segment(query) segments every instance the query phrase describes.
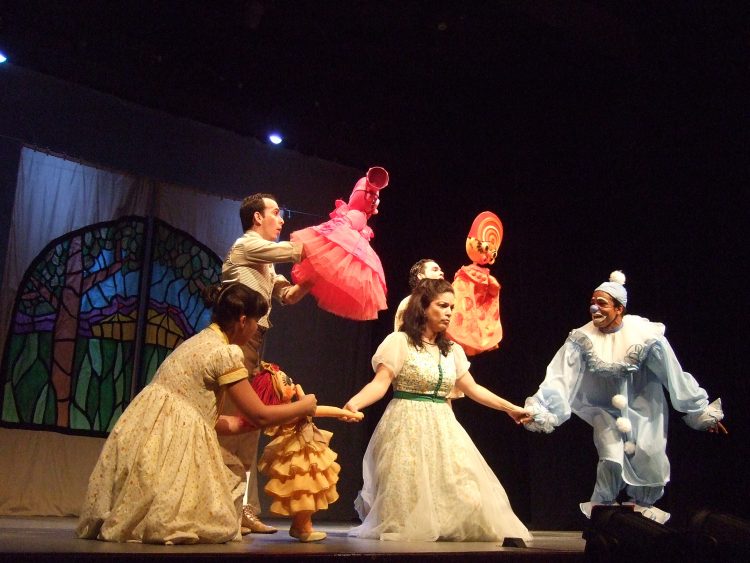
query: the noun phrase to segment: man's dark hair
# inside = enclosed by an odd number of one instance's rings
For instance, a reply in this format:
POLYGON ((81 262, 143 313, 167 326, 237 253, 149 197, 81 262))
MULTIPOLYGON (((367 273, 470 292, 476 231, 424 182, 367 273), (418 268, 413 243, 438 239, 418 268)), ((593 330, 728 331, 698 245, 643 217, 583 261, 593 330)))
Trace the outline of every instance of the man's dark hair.
POLYGON ((254 222, 254 216, 255 212, 260 212, 262 216, 264 216, 265 208, 264 198, 271 199, 276 201, 276 197, 272 194, 266 193, 257 193, 252 195, 245 197, 242 202, 240 209, 240 216, 243 232, 245 232, 253 226, 254 222))

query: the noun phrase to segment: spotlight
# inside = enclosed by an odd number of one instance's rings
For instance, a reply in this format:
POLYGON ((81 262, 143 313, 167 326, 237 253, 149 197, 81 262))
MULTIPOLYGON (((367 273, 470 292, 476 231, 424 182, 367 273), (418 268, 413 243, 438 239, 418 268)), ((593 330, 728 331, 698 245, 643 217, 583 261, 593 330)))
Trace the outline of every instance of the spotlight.
POLYGON ((8 60, 6 56, 3 52, 0 51, 0 64, 4 63, 8 60))
POLYGON ((277 145, 281 144, 283 141, 283 137, 278 133, 275 132, 268 135, 268 139, 272 144, 277 145))

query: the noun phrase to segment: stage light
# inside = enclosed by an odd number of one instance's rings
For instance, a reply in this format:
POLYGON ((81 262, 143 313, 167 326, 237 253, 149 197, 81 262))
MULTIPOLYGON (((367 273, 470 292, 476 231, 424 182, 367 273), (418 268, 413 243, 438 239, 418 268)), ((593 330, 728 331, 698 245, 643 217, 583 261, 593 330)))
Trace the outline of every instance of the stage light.
POLYGON ((268 139, 272 144, 277 145, 281 144, 283 141, 283 137, 278 133, 273 132, 268 135, 268 139))
POLYGON ((8 60, 4 53, 0 51, 0 64, 4 63, 8 60))
POLYGON ((632 507, 612 506, 595 506, 592 511, 590 525, 583 535, 586 540, 585 554, 588 561, 600 562, 666 562, 685 560, 684 539, 680 534, 633 511, 632 507))
POLYGON ((693 547, 693 553, 703 561, 748 561, 750 557, 750 522, 733 515, 707 509, 701 509, 691 515, 689 522, 689 531, 688 536, 693 547))

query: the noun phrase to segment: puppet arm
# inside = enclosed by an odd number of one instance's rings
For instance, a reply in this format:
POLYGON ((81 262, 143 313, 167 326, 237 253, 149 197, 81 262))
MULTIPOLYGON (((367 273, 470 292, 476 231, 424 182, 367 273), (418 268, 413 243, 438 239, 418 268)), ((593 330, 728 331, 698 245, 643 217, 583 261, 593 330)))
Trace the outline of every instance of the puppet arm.
POLYGON ((354 412, 347 409, 325 405, 317 405, 314 417, 332 417, 347 420, 351 419, 360 421, 364 418, 364 414, 361 412, 354 412))
MULTIPOLYGON (((361 421, 364 417, 363 413, 326 405, 318 405, 313 416, 318 417, 330 417, 337 418, 351 422, 352 421, 361 421)), ((296 392, 298 399, 306 396, 300 384, 296 384, 296 392)))

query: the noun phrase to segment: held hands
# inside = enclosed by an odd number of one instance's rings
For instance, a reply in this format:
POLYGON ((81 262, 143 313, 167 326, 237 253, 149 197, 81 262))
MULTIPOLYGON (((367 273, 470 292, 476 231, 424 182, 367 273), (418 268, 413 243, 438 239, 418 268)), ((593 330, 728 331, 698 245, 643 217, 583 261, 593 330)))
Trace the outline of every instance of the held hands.
POLYGON ((316 417, 328 417, 335 418, 342 421, 349 422, 360 422, 364 417, 363 413, 326 405, 318 405, 315 414, 316 417))
POLYGON ((515 422, 517 424, 526 424, 532 421, 533 417, 530 412, 518 406, 514 405, 507 413, 515 422))
POLYGON ((339 419, 349 423, 356 422, 360 422, 364 418, 364 414, 360 412, 358 408, 350 401, 343 408, 344 411, 352 412, 352 417, 346 417, 342 416, 339 419))
MULTIPOLYGON (((360 422, 365 416, 359 412, 354 412, 349 409, 341 409, 337 407, 322 405, 318 405, 316 401, 312 414, 306 416, 325 417, 329 417, 336 418, 343 421, 350 422, 360 422)), ((295 387, 295 393, 299 401, 312 395, 306 395, 300 385, 298 383, 295 387)))

